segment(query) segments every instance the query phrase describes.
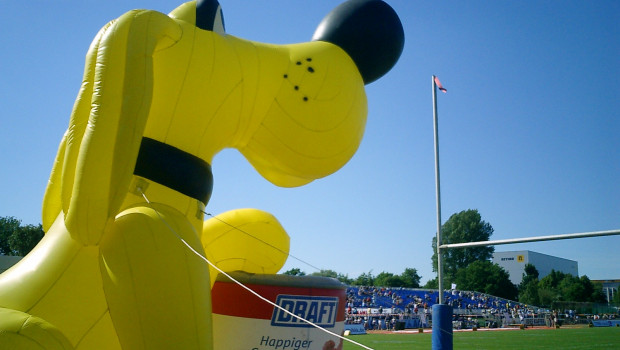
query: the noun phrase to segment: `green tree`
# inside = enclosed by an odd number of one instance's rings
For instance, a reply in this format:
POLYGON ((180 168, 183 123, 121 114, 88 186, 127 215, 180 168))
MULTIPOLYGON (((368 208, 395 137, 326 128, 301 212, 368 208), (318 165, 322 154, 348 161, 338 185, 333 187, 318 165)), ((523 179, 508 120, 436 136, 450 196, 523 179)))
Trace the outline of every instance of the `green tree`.
POLYGON ((539 287, 542 289, 546 289, 550 290, 557 291, 559 283, 560 283, 562 279, 564 279, 565 274, 559 271, 553 270, 549 273, 549 274, 541 279, 539 287))
POLYGON ((552 270, 548 275, 544 277, 539 281, 538 288, 539 299, 541 304, 540 306, 550 307, 555 301, 565 301, 558 287, 565 276, 565 274, 559 271, 552 270))
POLYGON ((376 276, 374 280, 374 286, 391 287, 402 287, 404 283, 400 276, 387 272, 381 272, 376 276))
POLYGON ((526 304, 533 305, 540 305, 540 300, 538 290, 538 285, 539 281, 538 279, 539 273, 534 265, 528 263, 525 266, 522 280, 518 287, 519 295, 519 301, 526 304))
POLYGON ((298 268, 293 268, 291 269, 286 271, 282 273, 283 275, 298 276, 304 276, 307 274, 298 268))
POLYGON ((374 284, 375 277, 372 275, 372 271, 367 272, 369 273, 363 273, 355 279, 353 280, 352 285, 361 286, 373 286, 374 284))
POLYGON ((601 303, 606 303, 607 299, 603 290, 601 283, 596 283, 592 281, 585 275, 580 277, 581 283, 588 285, 586 289, 591 291, 589 298, 590 302, 601 303))
POLYGON ((553 290, 549 288, 544 287, 540 287, 540 283, 539 285, 538 292, 539 300, 540 304, 538 306, 546 307, 550 307, 553 301, 558 300, 559 296, 556 291, 553 290))
POLYGON ((561 291, 564 299, 570 301, 584 302, 605 303, 606 299, 602 291, 602 287, 596 285, 585 275, 578 278, 572 275, 567 275, 560 285, 561 291))
POLYGON ((437 277, 433 277, 435 278, 429 280, 424 284, 423 288, 428 289, 438 289, 438 281, 437 277))
MULTIPOLYGON (((606 294, 603 289, 603 284, 600 282, 596 282, 592 281, 585 275, 581 277, 581 279, 585 279, 587 278, 590 282, 592 286, 593 289, 590 298, 591 301, 597 303, 606 303, 608 302, 606 294)), ((618 294, 619 293, 615 293, 614 296, 618 294)), ((584 283, 586 283, 585 280, 584 283)), ((610 302, 612 301, 611 299, 610 302)))
POLYGON ((403 287, 412 288, 419 288, 420 284, 421 276, 418 275, 417 269, 413 268, 406 268, 402 274, 400 276, 403 282, 403 287))
POLYGON ((520 285, 526 285, 533 281, 539 282, 538 281, 539 275, 539 273, 534 265, 527 263, 524 268, 524 271, 520 285))
POLYGON ((532 281, 526 285, 521 289, 519 289, 519 296, 518 298, 519 302, 530 305, 534 305, 537 306, 541 305, 538 284, 538 280, 532 281))
POLYGON ((17 219, 13 217, 0 217, 0 255, 15 255, 15 252, 11 249, 10 244, 10 238, 14 233, 20 226, 21 222, 17 219))
POLYGON ((480 292, 507 299, 516 300, 518 295, 518 288, 509 280, 509 274, 500 266, 489 261, 476 261, 463 268, 459 269, 456 274, 454 282, 457 284, 457 288, 461 290, 468 290, 480 292))
POLYGON ((320 270, 319 272, 315 272, 309 275, 313 276, 317 276, 328 277, 337 279, 343 283, 348 285, 351 284, 352 280, 347 276, 349 275, 344 275, 336 272, 332 270, 320 270))
POLYGON ((31 225, 21 226, 15 230, 9 238, 9 242, 11 250, 17 255, 24 256, 30 252, 38 243, 44 236, 44 232, 41 223, 37 226, 31 225))
POLYGON ((587 301, 590 297, 592 293, 592 288, 587 288, 593 286, 585 284, 577 277, 571 275, 567 275, 562 278, 558 284, 558 290, 562 300, 569 301, 587 301))
POLYGON ((613 296, 610 301, 610 304, 617 306, 620 306, 620 292, 617 290, 615 290, 613 296))
MULTIPOLYGON (((491 225, 483 220, 477 210, 473 209, 469 209, 452 215, 442 226, 442 244, 449 244, 482 241, 488 241, 493 233, 493 229, 491 225)), ((482 247, 461 248, 451 249, 443 251, 444 273, 443 277, 445 282, 453 281, 458 269, 463 268, 476 261, 486 261, 491 259, 494 251, 494 246, 480 246, 482 247)), ((435 236, 432 240, 433 253, 432 257, 433 271, 437 272, 437 257, 436 252, 437 242, 435 236)))
POLYGON ((13 255, 24 256, 30 252, 43 237, 44 233, 41 225, 36 226, 32 225, 21 226, 21 221, 13 217, 0 217, 0 255, 13 255))
POLYGON ((591 302, 599 303, 606 301, 601 289, 596 287, 587 276, 578 277, 558 271, 552 270, 550 274, 541 279, 539 283, 539 295, 541 299, 541 306, 547 306, 556 301, 591 302))

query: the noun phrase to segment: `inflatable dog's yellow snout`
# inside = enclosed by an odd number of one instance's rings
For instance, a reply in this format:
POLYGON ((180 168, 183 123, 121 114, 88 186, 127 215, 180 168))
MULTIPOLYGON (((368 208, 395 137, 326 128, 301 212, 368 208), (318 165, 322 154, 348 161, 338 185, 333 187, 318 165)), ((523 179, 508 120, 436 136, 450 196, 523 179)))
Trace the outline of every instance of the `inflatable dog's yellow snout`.
POLYGON ((363 86, 363 82, 352 61, 340 48, 326 42, 314 42, 310 43, 286 46, 288 57, 283 73, 276 75, 278 86, 277 92, 265 113, 262 122, 239 149, 253 165, 259 173, 276 185, 289 187, 302 185, 331 174, 340 168, 353 156, 361 141, 366 120, 366 98, 363 86))
POLYGON ((380 0, 356 0, 347 2, 325 18, 311 42, 287 45, 273 45, 249 41, 225 34, 218 1, 200 0, 183 4, 168 16, 154 11, 138 10, 127 13, 103 27, 89 48, 83 82, 54 164, 43 204, 44 240, 27 256, 0 277, 0 349, 33 349, 39 347, 59 349, 213 349, 210 289, 210 269, 192 250, 213 260, 224 271, 242 270, 254 273, 276 273, 287 259, 289 237, 273 215, 256 209, 237 209, 203 222, 204 210, 212 189, 211 161, 224 148, 237 148, 261 175, 278 186, 299 186, 336 172, 353 156, 363 137, 367 109, 364 85, 387 73, 402 50, 402 28, 392 9, 380 0), (366 37, 384 45, 377 33, 397 41, 385 47, 370 45, 384 53, 377 55, 359 54, 370 49, 356 45, 366 37))

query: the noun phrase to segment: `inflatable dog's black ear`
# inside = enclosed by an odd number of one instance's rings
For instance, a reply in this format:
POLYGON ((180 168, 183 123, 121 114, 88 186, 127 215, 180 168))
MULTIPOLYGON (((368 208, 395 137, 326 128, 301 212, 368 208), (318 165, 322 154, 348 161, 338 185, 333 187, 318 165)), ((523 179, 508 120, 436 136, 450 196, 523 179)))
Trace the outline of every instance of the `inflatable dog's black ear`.
POLYGON ((196 5, 196 26, 201 29, 206 30, 212 31, 223 34, 225 30, 223 14, 219 2, 216 0, 197 0, 196 5))
POLYGON ((394 10, 387 4, 380 0, 350 0, 343 3, 330 12, 322 21, 317 28, 313 36, 312 41, 326 41, 337 45, 347 52, 356 64, 363 78, 365 84, 371 83, 385 74, 394 66, 403 50, 404 42, 404 32, 400 19, 394 10))

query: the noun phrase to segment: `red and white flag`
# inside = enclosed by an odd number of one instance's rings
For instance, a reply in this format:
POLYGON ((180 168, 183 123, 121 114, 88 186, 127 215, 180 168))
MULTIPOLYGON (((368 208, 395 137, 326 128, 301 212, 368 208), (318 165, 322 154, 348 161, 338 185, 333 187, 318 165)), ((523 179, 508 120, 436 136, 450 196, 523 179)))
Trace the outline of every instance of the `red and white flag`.
POLYGON ((443 93, 447 93, 447 89, 444 88, 441 83, 437 77, 434 77, 434 80, 436 84, 440 91, 445 92, 443 93))

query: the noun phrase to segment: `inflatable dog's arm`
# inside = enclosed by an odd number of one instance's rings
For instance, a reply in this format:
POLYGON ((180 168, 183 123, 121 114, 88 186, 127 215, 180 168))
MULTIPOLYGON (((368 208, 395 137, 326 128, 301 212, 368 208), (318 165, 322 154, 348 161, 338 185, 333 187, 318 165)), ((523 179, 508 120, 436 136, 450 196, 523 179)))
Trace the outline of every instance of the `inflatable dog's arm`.
POLYGON ((60 213, 64 213, 66 225, 73 238, 84 244, 96 244, 100 239, 106 225, 115 216, 124 197, 118 192, 126 192, 142 138, 136 136, 146 121, 149 110, 153 80, 152 63, 152 53, 175 43, 182 34, 179 25, 169 17, 156 11, 135 10, 127 13, 102 28, 89 48, 82 86, 72 112, 71 121, 61 143, 44 200, 43 211, 44 228, 48 228, 60 213), (123 93, 132 92, 132 99, 124 98, 123 93), (120 123, 122 119, 134 121, 120 123))

